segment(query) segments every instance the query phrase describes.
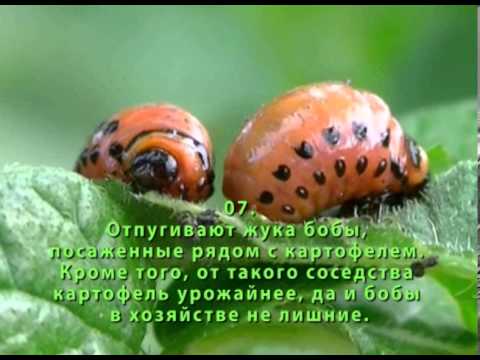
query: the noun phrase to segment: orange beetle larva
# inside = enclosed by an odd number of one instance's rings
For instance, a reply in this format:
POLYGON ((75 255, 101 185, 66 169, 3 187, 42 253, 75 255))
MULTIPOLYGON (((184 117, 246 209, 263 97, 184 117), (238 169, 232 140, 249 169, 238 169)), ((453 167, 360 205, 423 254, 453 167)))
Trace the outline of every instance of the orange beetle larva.
POLYGON ((370 92, 355 89, 345 83, 321 83, 296 88, 263 107, 249 120, 234 143, 230 148, 224 163, 223 193, 230 200, 246 200, 252 208, 273 220, 295 223, 316 216, 322 211, 349 201, 383 193, 413 193, 425 182, 428 174, 428 160, 425 151, 406 135, 384 101, 370 92))
POLYGON ((195 202, 206 200, 212 194, 214 179, 212 145, 207 131, 197 118, 180 108, 169 104, 153 104, 129 108, 115 115, 109 120, 98 126, 76 163, 75 170, 90 179, 114 178, 129 184, 139 191, 155 190, 176 197, 195 202))

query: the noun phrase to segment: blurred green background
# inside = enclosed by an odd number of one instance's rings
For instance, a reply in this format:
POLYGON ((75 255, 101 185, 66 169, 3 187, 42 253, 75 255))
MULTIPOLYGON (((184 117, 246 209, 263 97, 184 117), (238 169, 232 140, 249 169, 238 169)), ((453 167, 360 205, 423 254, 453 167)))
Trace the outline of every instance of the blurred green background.
MULTIPOLYGON (((327 80, 351 80, 354 86, 371 90, 384 98, 402 123, 402 115, 420 108, 476 98, 476 7, 417 6, 387 7, 312 6, 296 7, 272 6, 161 6, 148 7, 78 6, 21 7, 1 6, 0 14, 0 165, 15 161, 36 165, 50 165, 71 168, 87 137, 98 123, 124 107, 154 101, 167 101, 186 108, 205 123, 214 141, 217 173, 215 204, 221 199, 221 171, 226 150, 241 128, 246 118, 274 97, 298 85, 327 80)), ((426 147, 447 141, 452 126, 460 125, 467 130, 459 142, 470 136, 474 144, 476 124, 472 116, 472 124, 456 124, 454 118, 432 126, 410 125, 414 135, 429 139, 426 147)), ((461 158, 474 157, 476 149, 472 146, 471 153, 456 154, 461 158)))

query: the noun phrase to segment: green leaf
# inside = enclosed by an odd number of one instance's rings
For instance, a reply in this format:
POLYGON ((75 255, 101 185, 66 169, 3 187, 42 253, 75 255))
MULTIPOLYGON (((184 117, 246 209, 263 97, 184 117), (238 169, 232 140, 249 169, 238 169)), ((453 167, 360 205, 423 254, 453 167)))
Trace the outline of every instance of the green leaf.
MULTIPOLYGON (((171 354, 185 353, 244 354, 313 354, 358 353, 358 349, 349 337, 345 329, 337 324, 299 324, 281 323, 274 321, 267 323, 248 323, 245 318, 246 312, 251 310, 260 311, 267 310, 277 317, 281 310, 300 308, 305 308, 304 304, 253 301, 237 302, 226 301, 216 302, 201 300, 196 303, 188 306, 189 311, 202 310, 237 310, 242 316, 238 323, 205 323, 191 322, 159 323, 155 324, 156 333, 164 349, 164 353, 171 354)), ((253 284, 256 289, 276 287, 285 289, 290 288, 296 288, 301 294, 306 293, 320 284, 297 279, 293 280, 256 281, 238 280, 232 281, 226 277, 225 267, 220 266, 219 276, 214 280, 200 281, 190 276, 186 282, 177 281, 165 286, 171 295, 167 301, 159 305, 158 310, 180 309, 176 302, 175 291, 183 289, 250 289, 253 284)), ((277 265, 256 263, 256 267, 277 267, 277 265)), ((304 266, 299 266, 299 271, 306 270, 304 266)), ((328 281, 330 285, 334 286, 332 282, 328 281)))
MULTIPOLYGON (((476 352, 476 333, 465 325, 461 308, 456 297, 429 275, 412 281, 395 282, 377 281, 364 284, 354 284, 331 279, 314 281, 301 279, 293 281, 284 280, 264 281, 231 280, 221 277, 211 281, 192 280, 185 283, 177 282, 168 287, 169 293, 174 294, 177 289, 248 289, 250 284, 254 284, 256 289, 273 288, 296 288, 303 297, 303 302, 299 304, 294 302, 252 302, 236 303, 227 301, 218 303, 203 301, 187 307, 190 311, 201 310, 237 310, 243 317, 241 322, 233 324, 223 323, 161 323, 155 324, 157 334, 167 353, 205 353, 252 354, 265 352, 271 354, 287 353, 292 354, 304 353, 315 354, 351 354, 355 353, 372 354, 471 354, 476 352), (260 311, 269 310, 277 320, 281 310, 325 310, 326 308, 345 309, 360 309, 369 320, 365 323, 282 323, 275 321, 268 323, 249 323, 244 319, 248 310, 260 311), (366 285, 375 285, 379 288, 392 289, 393 286, 401 285, 410 290, 422 290, 422 298, 420 302, 369 301, 361 300, 350 302, 335 301, 325 305, 313 305, 306 300, 313 290, 326 289, 336 289, 340 293, 349 287, 361 294, 366 285)), ((178 308, 172 299, 158 307, 164 311, 178 308)), ((305 267, 300 266, 298 271, 304 271, 305 267)), ((470 300, 470 307, 475 304, 470 300)))
MULTIPOLYGON (((303 348, 314 353, 334 352, 328 345, 348 338, 352 343, 344 348, 345 352, 378 353, 437 353, 466 354, 476 352, 476 305, 474 301, 476 266, 475 246, 476 198, 475 186, 476 178, 476 167, 474 162, 461 162, 452 169, 433 178, 420 198, 409 200, 398 210, 386 210, 377 222, 367 219, 340 220, 347 223, 359 223, 368 228, 368 238, 361 246, 387 247, 398 246, 415 246, 421 257, 437 256, 439 262, 424 278, 394 283, 375 281, 375 285, 390 288, 398 284, 413 290, 419 289, 423 295, 421 302, 392 302, 339 303, 332 305, 338 308, 361 307, 371 320, 366 324, 330 324, 328 333, 323 333, 324 324, 304 324, 300 331, 297 324, 274 323, 261 326, 244 322, 239 324, 172 324, 162 323, 156 324, 156 332, 167 353, 192 352, 198 351, 213 352, 245 353, 260 352, 275 343, 275 338, 282 339, 281 333, 289 334, 290 341, 282 340, 280 349, 293 353, 299 352, 296 342, 309 337, 317 328, 318 334, 315 343, 303 348), (252 348, 243 341, 253 334, 258 340, 252 348), (272 329, 272 336, 266 334, 259 335, 260 328, 272 329)), ((318 246, 318 240, 304 237, 299 226, 296 239, 272 239, 262 242, 258 239, 247 239, 246 244, 254 244, 262 247, 273 246, 279 248, 278 255, 288 246, 318 246)), ((173 282, 166 290, 174 292, 179 288, 247 288, 247 284, 217 279, 213 282, 195 281, 185 283, 173 282)), ((251 281, 258 288, 264 287, 305 289, 310 291, 315 288, 341 288, 342 282, 314 284, 296 280, 293 285, 274 280, 269 282, 251 281)), ((395 267, 410 266, 412 259, 374 259, 369 261, 360 260, 357 266, 378 266, 395 267)), ((267 309, 279 311, 279 304, 215 304, 214 309, 228 309, 234 306, 244 312, 250 309, 267 309)), ((236 226, 240 233, 249 224, 270 223, 260 217, 239 219, 223 217, 223 221, 236 226)), ((308 260, 301 261, 283 258, 275 260, 265 257, 264 261, 271 262, 270 267, 288 263, 302 268, 308 260)), ((351 239, 321 239, 325 246, 340 245, 351 246, 351 239)), ((325 259, 323 265, 352 266, 352 262, 345 259, 325 259)), ((161 197, 148 193, 149 200, 165 205, 161 197)), ((161 305, 163 310, 179 307, 172 301, 161 305)), ((204 302, 197 305, 202 309, 211 309, 213 305, 204 302)), ((328 223, 339 219, 327 219, 328 223)), ((213 245, 213 241, 201 245, 213 245)))
MULTIPOLYGON (((384 217, 383 221, 400 230, 405 234, 423 244, 435 249, 438 253, 453 257, 460 256, 474 257, 477 240, 476 228, 477 210, 477 193, 476 189, 477 177, 477 167, 474 161, 461 162, 450 170, 432 179, 421 199, 410 200, 400 209, 392 211, 384 217)), ((476 266, 474 260, 470 267, 472 272, 476 266)))
POLYGON ((390 224, 418 242, 426 244, 431 251, 431 255, 438 256, 439 266, 432 274, 439 282, 448 288, 461 305, 465 321, 471 329, 476 329, 476 312, 472 305, 472 301, 475 297, 477 262, 477 198, 478 194, 476 189, 477 177, 477 166, 475 162, 469 161, 460 163, 448 171, 432 179, 421 201, 417 200, 407 202, 404 207, 385 216, 384 222, 390 224))
MULTIPOLYGON (((352 303, 336 304, 343 309, 353 308, 360 309, 371 320, 366 324, 355 324, 351 323, 344 325, 363 354, 475 354, 477 349, 476 344, 477 340, 476 329, 471 327, 468 320, 464 316, 464 309, 476 307, 471 296, 468 303, 460 301, 457 295, 446 288, 430 272, 427 276, 411 281, 378 281, 367 284, 390 289, 394 286, 401 285, 408 290, 421 290, 421 302, 383 302, 377 301, 369 302, 362 300, 352 303)), ((356 286, 360 292, 364 286, 356 286)))
MULTIPOLYGON (((110 268, 125 267, 132 271, 134 267, 140 265, 139 261, 115 259, 49 259, 48 248, 57 246, 78 248, 89 246, 99 247, 115 246, 117 241, 104 235, 105 226, 113 219, 122 222, 135 221, 134 213, 125 212, 135 201, 137 210, 142 208, 141 204, 129 195, 129 202, 119 203, 122 192, 117 191, 118 198, 114 199, 102 188, 76 174, 64 170, 45 167, 30 167, 15 165, 5 167, 0 173, 0 320, 2 330, 0 334, 0 353, 58 354, 63 353, 138 353, 144 333, 144 325, 126 322, 120 325, 109 321, 111 310, 119 310, 125 315, 129 310, 146 308, 145 303, 130 302, 125 306, 116 301, 92 302, 82 306, 74 302, 56 302, 52 300, 54 288, 76 288, 75 284, 69 280, 62 281, 59 274, 60 264, 85 267, 110 268)), ((93 288, 119 290, 123 284, 122 280, 95 281, 84 280, 77 288, 93 288)), ((141 288, 154 285, 132 279, 125 285, 129 288, 141 288)))
POLYGON ((440 174, 441 172, 445 171, 451 167, 454 163, 453 159, 449 155, 443 146, 437 145, 428 150, 427 155, 428 153, 429 165, 429 170, 432 175, 440 174))
MULTIPOLYGON (((401 209, 383 211, 379 221, 368 218, 341 219, 327 218, 318 221, 357 223, 368 229, 368 238, 359 246, 390 247, 416 246, 422 256, 439 256, 439 265, 427 270, 427 276, 402 285, 414 289, 421 289, 425 295, 420 303, 368 302, 344 303, 337 301, 321 306, 303 303, 247 303, 215 304, 215 308, 237 308, 242 311, 267 309, 277 314, 283 309, 336 309, 361 308, 370 321, 364 324, 295 324, 274 322, 262 325, 243 322, 237 324, 159 323, 155 326, 156 334, 165 353, 358 353, 472 353, 475 347, 476 331, 475 281, 476 268, 475 245, 476 196, 475 192, 476 168, 474 162, 462 162, 446 172, 434 176, 421 197, 407 201, 401 209)), ((123 224, 166 224, 176 222, 175 214, 186 211, 197 214, 205 210, 202 206, 149 193, 142 197, 132 196, 126 187, 116 182, 94 183, 68 171, 45 167, 29 167, 16 165, 4 168, 0 173, 0 319, 7 330, 0 332, 0 353, 139 353, 146 327, 141 323, 114 324, 109 321, 109 311, 119 309, 126 313, 130 310, 149 308, 152 304, 130 302, 125 306, 118 303, 100 302, 83 306, 73 303, 56 303, 51 300, 53 289, 74 285, 59 279, 59 261, 49 259, 47 249, 52 246, 114 246, 117 241, 124 243, 125 239, 112 239, 104 235, 105 226, 113 219, 123 224)), ((202 245, 257 245, 264 249, 273 246, 283 249, 288 246, 318 246, 318 239, 305 238, 300 230, 296 239, 245 239, 241 235, 249 224, 270 224, 262 216, 239 218, 220 214, 220 221, 234 226, 237 231, 234 239, 202 240, 202 245)), ((253 281, 256 287, 296 288, 307 299, 313 289, 353 287, 351 283, 336 280, 292 281, 253 281)), ((189 280, 185 283, 176 281, 157 284, 171 290, 182 288, 222 287, 226 288, 247 287, 253 283, 218 279, 213 282, 189 280)), ((66 264, 73 263, 85 267, 100 266, 133 268, 147 263, 143 261, 113 259, 62 259, 66 264)), ((397 267, 410 266, 412 260, 398 259, 360 260, 357 266, 376 266, 397 267)), ((267 258, 255 266, 295 266, 302 270, 308 262, 282 258, 276 261, 267 258)), ((86 281, 81 286, 119 289, 124 283, 112 280, 103 282, 86 281)), ((151 288, 153 284, 133 277, 127 283, 128 288, 151 288)), ((349 238, 327 238, 322 245, 353 245, 349 238)), ((352 262, 346 259, 326 259, 321 265, 352 266, 352 262)), ((179 309, 173 298, 160 305, 162 309, 179 309)), ((212 303, 200 302, 194 306, 202 309, 212 308, 212 303)), ((254 265, 239 260, 229 266, 254 265)), ((184 267, 190 272, 196 269, 187 262, 184 267)), ((375 285, 389 287, 393 285, 375 281, 375 285)), ((174 239, 185 245, 196 242, 174 239)))

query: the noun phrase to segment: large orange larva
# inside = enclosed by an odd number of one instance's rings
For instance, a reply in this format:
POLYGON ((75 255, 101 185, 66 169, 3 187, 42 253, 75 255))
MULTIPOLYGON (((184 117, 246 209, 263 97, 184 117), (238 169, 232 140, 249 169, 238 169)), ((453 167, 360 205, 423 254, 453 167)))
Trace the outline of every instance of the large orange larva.
POLYGON ((321 211, 349 201, 387 192, 394 193, 413 193, 424 183, 428 174, 428 161, 425 151, 406 135, 384 101, 370 92, 355 89, 344 83, 320 83, 296 88, 263 107, 248 122, 228 152, 224 165, 223 193, 226 197, 233 200, 245 200, 256 210, 271 219, 295 223, 318 215, 321 211))
POLYGON ((207 131, 197 118, 180 108, 169 104, 153 104, 129 108, 115 115, 109 120, 99 125, 83 150, 75 166, 76 171, 89 178, 94 179, 114 178, 129 184, 139 191, 153 190, 176 197, 195 202, 207 199, 212 194, 214 179, 212 145, 207 131))

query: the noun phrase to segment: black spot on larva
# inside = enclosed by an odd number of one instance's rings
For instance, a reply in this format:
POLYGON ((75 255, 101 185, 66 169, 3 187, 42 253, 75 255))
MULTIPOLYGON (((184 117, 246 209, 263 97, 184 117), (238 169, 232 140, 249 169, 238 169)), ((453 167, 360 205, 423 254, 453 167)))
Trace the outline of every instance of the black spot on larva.
POLYGON ((123 161, 122 160, 123 146, 120 144, 115 142, 111 144, 109 148, 109 155, 113 158, 119 162, 123 161))
POLYGON ((270 204, 273 202, 274 198, 272 193, 268 191, 263 191, 260 196, 259 199, 260 202, 264 204, 270 204))
POLYGON ((398 162, 391 159, 391 170, 395 178, 396 178, 400 180, 405 176, 405 170, 398 162))
POLYGON ((80 173, 81 171, 82 166, 81 165, 79 161, 76 161, 74 169, 75 172, 80 173))
POLYGON ((282 164, 278 166, 277 170, 276 170, 272 173, 276 179, 283 181, 287 181, 290 177, 291 173, 289 167, 285 165, 282 164))
POLYGON ((203 168, 205 169, 208 165, 208 160, 205 158, 206 154, 200 151, 197 151, 196 153, 200 160, 203 168))
POLYGON ((421 160, 421 155, 420 150, 415 140, 407 136, 405 138, 405 143, 410 160, 411 158, 412 164, 417 168, 421 167, 420 166, 421 160))
POLYGON ((381 140, 382 146, 387 147, 389 146, 390 138, 390 129, 387 129, 386 131, 381 134, 381 140))
POLYGON ((88 155, 89 149, 87 148, 85 148, 80 155, 80 160, 83 166, 85 167, 87 164, 88 159, 88 155))
POLYGON ((304 199, 308 198, 308 191, 305 187, 301 186, 298 186, 296 189, 296 193, 299 197, 304 199))
POLYGON ((98 160, 99 156, 100 155, 98 150, 94 150, 94 151, 90 153, 89 157, 91 162, 94 164, 96 164, 97 160, 98 160))
POLYGON ((299 146, 295 148, 297 155, 305 159, 309 159, 313 157, 313 153, 314 151, 312 145, 311 145, 305 141, 301 141, 303 142, 299 146))
POLYGON ((375 171, 374 176, 375 177, 379 177, 385 170, 387 166, 387 161, 386 159, 382 159, 379 163, 375 171))
POLYGON ((337 159, 335 162, 335 166, 334 164, 335 171, 338 177, 342 177, 345 173, 346 169, 346 165, 344 160, 342 159, 337 159))
POLYGON ((366 156, 362 156, 358 158, 356 165, 356 170, 359 175, 361 175, 366 169, 368 165, 368 160, 366 156))
POLYGON ((319 170, 315 171, 314 170, 313 176, 316 182, 320 185, 324 185, 326 181, 326 179, 325 174, 321 171, 317 171, 319 170))
POLYGON ((292 215, 290 214, 294 214, 295 210, 291 205, 286 204, 282 206, 282 211, 286 213, 292 215))
POLYGON ((103 131, 104 135, 112 134, 113 133, 117 130, 119 125, 119 121, 117 120, 112 120, 106 125, 103 131))
POLYGON ((322 133, 324 138, 327 142, 328 143, 333 146, 337 144, 340 139, 340 132, 332 126, 322 131, 324 132, 322 133))
POLYGON ((366 138, 367 134, 367 126, 363 124, 355 122, 353 122, 352 126, 354 135, 359 141, 363 141, 366 138))

